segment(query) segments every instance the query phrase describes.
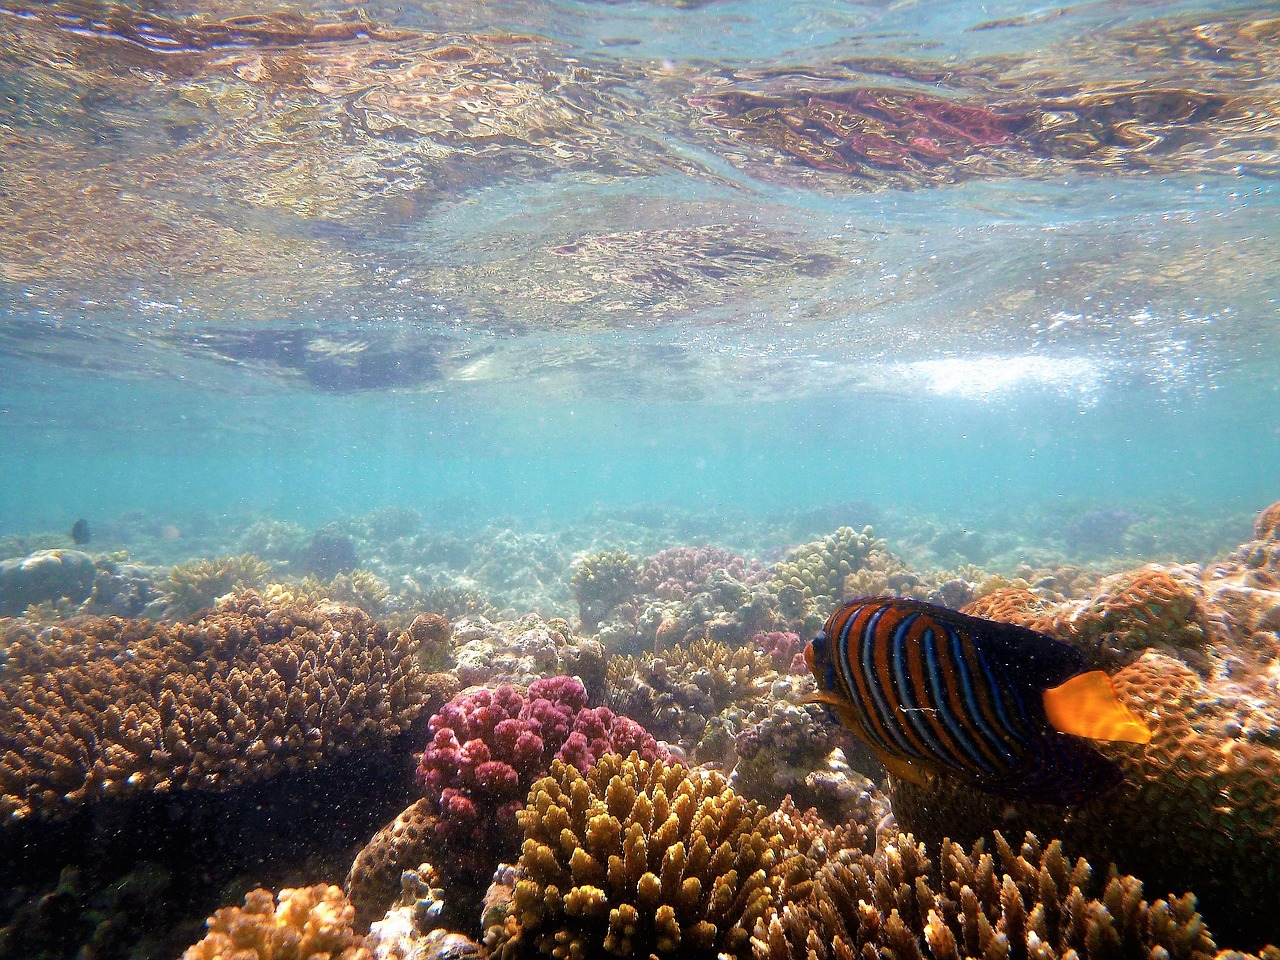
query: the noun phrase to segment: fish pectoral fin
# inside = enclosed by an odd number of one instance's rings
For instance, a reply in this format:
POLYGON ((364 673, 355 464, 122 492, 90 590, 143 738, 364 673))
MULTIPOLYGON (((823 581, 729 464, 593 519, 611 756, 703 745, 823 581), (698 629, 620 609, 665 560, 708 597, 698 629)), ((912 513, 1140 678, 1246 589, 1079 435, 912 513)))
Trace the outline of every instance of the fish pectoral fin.
POLYGON ((924 787, 931 786, 935 777, 933 770, 922 762, 886 754, 876 751, 879 760, 893 777, 924 787))
POLYGON ((1147 744, 1153 736, 1151 728, 1133 711, 1119 701, 1110 677, 1104 671, 1089 671, 1073 677, 1056 687, 1044 691, 1043 704, 1046 716, 1051 726, 1059 732, 1097 740, 1130 742, 1140 744, 1147 744))

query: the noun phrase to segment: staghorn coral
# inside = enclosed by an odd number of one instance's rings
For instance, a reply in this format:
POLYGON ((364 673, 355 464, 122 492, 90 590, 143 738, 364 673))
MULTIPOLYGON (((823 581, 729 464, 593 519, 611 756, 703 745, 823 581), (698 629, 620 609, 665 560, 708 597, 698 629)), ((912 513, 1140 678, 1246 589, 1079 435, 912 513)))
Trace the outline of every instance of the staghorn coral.
POLYGON ((592 554, 582 560, 570 582, 578 604, 583 628, 593 632, 612 609, 634 598, 639 588, 640 563, 626 551, 619 550, 592 554))
POLYGON ((188 617, 213 604, 216 599, 237 590, 254 589, 263 586, 271 572, 270 566, 247 552, 241 555, 191 561, 174 567, 169 576, 167 586, 169 605, 166 611, 167 616, 175 618, 188 617))
POLYGON ((489 929, 485 941, 500 960, 544 956, 582 960, 607 954, 622 957, 715 957, 719 954, 744 955, 752 929, 794 871, 805 869, 805 861, 781 836, 766 807, 738 796, 718 774, 692 774, 682 764, 643 761, 633 753, 628 759, 608 754, 584 774, 564 763, 554 763, 549 776, 536 783, 519 818, 525 839, 518 867, 522 871, 502 925, 489 929))
POLYGON ((338 886, 320 884, 309 887, 281 890, 277 899, 267 890, 259 888, 246 893, 243 907, 230 906, 219 909, 208 921, 208 933, 205 938, 185 951, 181 960, 373 960, 373 955, 351 927, 354 910, 338 886))
POLYGON ((452 876, 488 876, 515 836, 515 818, 532 782, 546 771, 554 758, 586 767, 607 750, 636 750, 649 760, 666 754, 643 728, 627 717, 617 717, 607 708, 587 709, 587 691, 578 679, 560 676, 535 681, 525 694, 508 684, 493 690, 482 688, 461 693, 432 717, 429 725, 432 737, 420 760, 417 773, 431 811, 436 815, 435 834, 443 845, 460 856, 446 867, 452 876))
POLYGON ((142 621, 91 618, 39 631, 13 623, 5 631, 6 658, 0 665, 0 816, 19 819, 34 813, 56 816, 95 798, 180 789, 220 790, 321 763, 327 758, 378 745, 405 730, 424 708, 431 679, 417 665, 418 642, 407 632, 394 636, 360 610, 332 605, 300 606, 269 604, 251 592, 231 597, 193 624, 165 625, 142 621))
POLYGON ((1217 948, 1195 909, 1194 895, 1149 902, 1143 899, 1143 884, 1134 877, 1113 875, 1098 880, 1084 858, 1071 863, 1056 840, 1044 847, 1030 832, 1016 851, 999 832, 995 833, 996 860, 980 841, 969 851, 950 841, 942 842, 937 866, 926 855, 926 848, 909 834, 882 834, 872 853, 866 846, 866 830, 841 836, 843 842, 861 836, 862 849, 832 842, 816 845, 815 856, 822 861, 806 891, 767 913, 755 928, 752 943, 754 960, 851 960, 856 957, 892 956, 901 960, 959 960, 963 957, 997 960, 1011 958, 1102 960, 1109 957, 1164 958, 1171 960, 1212 960, 1217 948))

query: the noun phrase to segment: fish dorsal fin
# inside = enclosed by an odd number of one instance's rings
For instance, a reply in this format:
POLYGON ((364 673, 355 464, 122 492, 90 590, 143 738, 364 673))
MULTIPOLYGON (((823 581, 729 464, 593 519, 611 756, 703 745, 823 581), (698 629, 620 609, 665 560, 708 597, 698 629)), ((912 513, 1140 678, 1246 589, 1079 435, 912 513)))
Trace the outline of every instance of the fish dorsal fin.
POLYGON ((1060 732, 1097 740, 1118 741, 1145 744, 1152 740, 1152 731, 1139 716, 1119 701, 1110 678, 1105 672, 1096 670, 1080 674, 1044 692, 1043 703, 1046 716, 1051 726, 1060 732))

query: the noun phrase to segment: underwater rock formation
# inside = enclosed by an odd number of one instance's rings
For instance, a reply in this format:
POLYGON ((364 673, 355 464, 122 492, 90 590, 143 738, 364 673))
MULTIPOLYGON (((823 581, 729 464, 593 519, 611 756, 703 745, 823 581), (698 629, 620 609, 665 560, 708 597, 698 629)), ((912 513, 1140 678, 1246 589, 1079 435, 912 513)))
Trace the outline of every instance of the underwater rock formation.
POLYGON ((683 765, 643 761, 634 754, 628 759, 608 754, 586 773, 556 761, 549 776, 535 784, 519 819, 525 837, 518 879, 504 921, 487 932, 486 942, 500 960, 545 956, 584 958, 608 954, 621 957, 745 955, 752 931, 802 858, 785 843, 765 806, 738 797, 718 774, 692 775, 683 765))
POLYGON ((38 551, 22 558, 14 558, 0 562, 0 616, 18 616, 29 606, 66 599, 77 603, 88 598, 93 588, 97 571, 93 558, 88 554, 77 550, 51 549, 38 551))
POLYGON ((360 610, 335 605, 297 606, 269 604, 252 592, 234 596, 193 624, 169 625, 118 619, 90 619, 38 631, 15 621, 5 631, 6 658, 0 665, 0 817, 59 816, 80 803, 150 791, 219 790, 322 763, 328 758, 376 745, 406 730, 427 704, 428 675, 417 667, 418 642, 406 631, 395 636, 360 610))
POLYGON ((339 886, 320 884, 310 887, 281 890, 277 899, 267 890, 259 888, 246 893, 243 907, 232 906, 219 909, 208 921, 208 933, 205 938, 185 951, 181 960, 373 960, 373 955, 351 927, 354 911, 339 886))

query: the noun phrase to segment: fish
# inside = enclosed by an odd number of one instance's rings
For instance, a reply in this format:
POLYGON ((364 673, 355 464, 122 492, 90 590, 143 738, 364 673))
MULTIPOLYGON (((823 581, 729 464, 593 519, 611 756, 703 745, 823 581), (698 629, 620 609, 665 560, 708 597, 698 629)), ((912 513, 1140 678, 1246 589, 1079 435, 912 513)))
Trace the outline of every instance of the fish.
POLYGON ((805 648, 805 659, 817 682, 818 692, 810 701, 820 703, 872 749, 893 777, 926 786, 949 774, 978 789, 1006 798, 1063 806, 1080 805, 1107 793, 1124 781, 1121 766, 1095 749, 1091 740, 1148 744, 1153 732, 1145 721, 1120 701, 1106 672, 1088 669, 1083 654, 1073 646, 1028 628, 967 615, 938 605, 905 598, 877 597, 848 601, 832 614, 821 631, 805 648))
POLYGON ((90 527, 88 523, 83 517, 75 521, 71 529, 70 535, 73 541, 77 545, 83 545, 89 543, 92 538, 90 527))

